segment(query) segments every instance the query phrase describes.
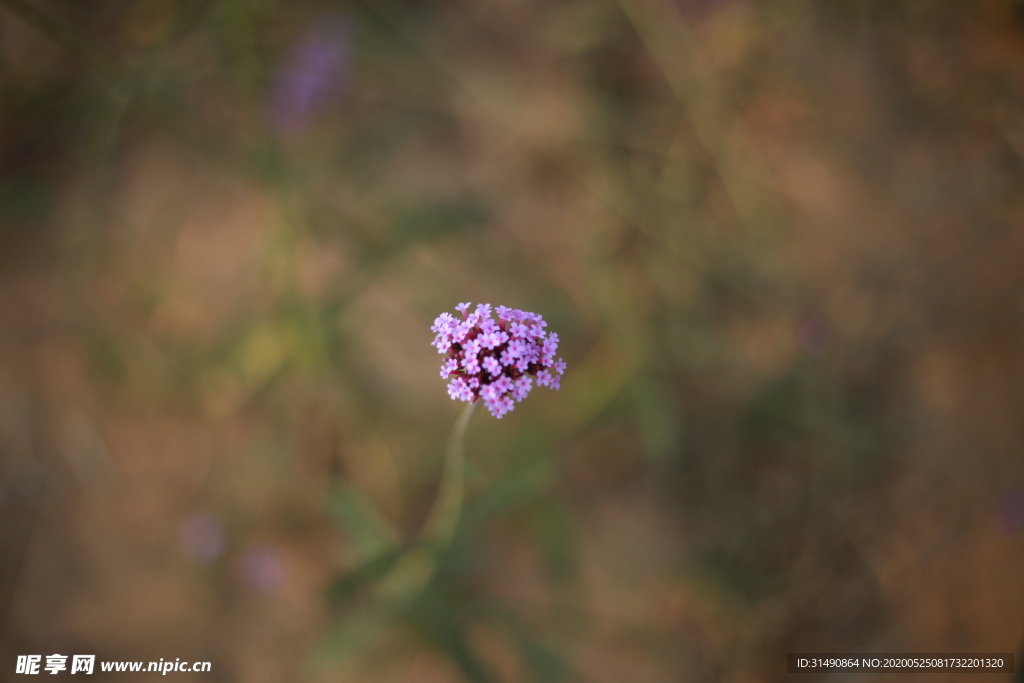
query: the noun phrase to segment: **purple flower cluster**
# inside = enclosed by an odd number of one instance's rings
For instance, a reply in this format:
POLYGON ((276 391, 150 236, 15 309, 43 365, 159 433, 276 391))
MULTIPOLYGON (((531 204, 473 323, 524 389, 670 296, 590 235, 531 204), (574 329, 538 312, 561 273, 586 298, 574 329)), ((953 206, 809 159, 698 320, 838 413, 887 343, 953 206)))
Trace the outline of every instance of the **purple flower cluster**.
POLYGON ((430 329, 437 335, 432 345, 442 354, 447 354, 440 373, 443 379, 454 377, 448 384, 448 392, 451 398, 473 403, 481 397, 493 416, 500 418, 530 393, 535 377, 537 385, 557 390, 566 365, 561 358, 554 360, 559 340, 557 334, 545 332, 546 323, 540 315, 501 306, 496 307, 497 322, 492 317, 491 304, 479 304, 473 313, 468 313, 471 303, 463 303, 455 307, 463 315, 461 320, 448 313, 441 314, 430 329))

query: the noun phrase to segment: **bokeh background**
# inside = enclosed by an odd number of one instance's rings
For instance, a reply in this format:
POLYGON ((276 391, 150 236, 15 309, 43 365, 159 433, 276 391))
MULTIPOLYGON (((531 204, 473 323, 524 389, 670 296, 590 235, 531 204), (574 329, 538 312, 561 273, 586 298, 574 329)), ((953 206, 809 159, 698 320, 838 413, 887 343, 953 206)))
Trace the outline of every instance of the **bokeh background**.
MULTIPOLYGON (((1024 636, 1024 4, 1010 0, 526 0, 349 2, 256 0, 0 0, 0 680, 12 680, 17 654, 96 654, 100 660, 210 660, 212 672, 174 678, 216 681, 782 682, 787 651, 1019 652, 1024 636), (385 590, 394 550, 415 540, 437 492, 446 437, 460 407, 447 398, 429 325, 461 300, 537 310, 560 335, 568 369, 560 393, 538 390, 502 421, 479 412, 468 430, 467 505, 454 543, 429 586, 399 598, 385 590)), ((969 680, 971 676, 898 676, 898 680, 969 680)))

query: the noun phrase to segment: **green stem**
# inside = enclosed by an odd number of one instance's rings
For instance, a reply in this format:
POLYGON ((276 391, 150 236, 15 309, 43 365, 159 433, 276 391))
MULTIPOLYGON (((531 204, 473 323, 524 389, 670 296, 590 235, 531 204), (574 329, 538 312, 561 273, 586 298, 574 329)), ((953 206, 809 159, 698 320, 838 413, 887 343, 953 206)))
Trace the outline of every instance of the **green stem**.
POLYGON ((401 560, 382 586, 382 593, 394 599, 407 597, 421 591, 431 580, 437 568, 438 555, 448 546, 455 534, 461 513, 464 491, 464 443, 466 431, 476 404, 467 404, 456 420, 449 437, 437 499, 425 523, 418 542, 401 560))
POLYGON ((454 424, 448 440, 443 471, 437 499, 425 524, 421 536, 423 540, 439 548, 450 542, 456 530, 461 512, 464 488, 464 444, 467 428, 477 403, 471 403, 466 405, 454 424))

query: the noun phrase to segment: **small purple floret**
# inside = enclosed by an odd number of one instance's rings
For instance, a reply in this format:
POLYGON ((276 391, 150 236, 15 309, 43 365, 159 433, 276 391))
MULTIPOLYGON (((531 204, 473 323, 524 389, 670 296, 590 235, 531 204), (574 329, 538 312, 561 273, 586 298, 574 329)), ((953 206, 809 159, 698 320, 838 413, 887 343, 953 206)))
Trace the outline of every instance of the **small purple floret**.
POLYGON ((534 377, 537 385, 557 390, 566 365, 561 358, 555 359, 559 341, 558 334, 544 332, 547 324, 539 314, 498 306, 493 308, 498 320, 492 318, 492 305, 481 304, 470 314, 471 303, 462 303, 455 307, 462 319, 443 312, 435 321, 430 330, 437 335, 432 344, 446 358, 441 367, 441 378, 450 380, 447 390, 452 399, 474 403, 481 398, 491 414, 499 418, 514 409, 515 403, 524 399, 532 389, 534 377))
POLYGON ((225 535, 223 526, 217 518, 207 513, 196 513, 188 517, 182 527, 182 540, 187 550, 198 559, 211 563, 223 553, 225 542, 225 535))
POLYGON ((262 593, 274 593, 283 585, 285 578, 284 569, 279 554, 274 548, 263 545, 249 546, 240 559, 239 568, 243 581, 254 591, 262 593))

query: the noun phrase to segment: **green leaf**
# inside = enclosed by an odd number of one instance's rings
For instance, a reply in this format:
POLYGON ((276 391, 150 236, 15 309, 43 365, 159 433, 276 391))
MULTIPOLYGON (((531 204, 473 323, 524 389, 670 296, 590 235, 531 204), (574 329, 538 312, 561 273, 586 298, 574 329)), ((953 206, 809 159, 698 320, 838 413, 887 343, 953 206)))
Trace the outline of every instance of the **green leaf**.
POLYGON ((434 590, 426 590, 412 607, 411 616, 413 622, 422 634, 431 644, 448 657, 458 666, 466 680, 472 683, 489 683, 496 680, 472 649, 466 637, 463 623, 438 591, 434 590))
POLYGON ((351 536, 360 556, 372 558, 397 545, 400 537, 397 531, 379 511, 364 496, 347 484, 338 484, 332 492, 330 499, 329 508, 332 514, 341 521, 351 536))
POLYGON ((400 546, 384 552, 378 555, 333 581, 327 588, 327 597, 333 603, 337 604, 350 598, 362 587, 376 580, 387 576, 408 551, 408 546, 400 546))

